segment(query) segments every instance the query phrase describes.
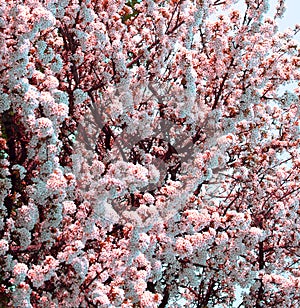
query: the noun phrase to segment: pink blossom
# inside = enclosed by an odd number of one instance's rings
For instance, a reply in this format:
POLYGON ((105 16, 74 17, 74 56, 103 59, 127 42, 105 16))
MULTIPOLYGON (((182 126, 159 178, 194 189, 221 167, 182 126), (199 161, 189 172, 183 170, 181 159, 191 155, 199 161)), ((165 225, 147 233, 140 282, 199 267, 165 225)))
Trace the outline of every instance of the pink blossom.
POLYGON ((277 29, 278 18, 284 18, 284 1, 279 0, 274 12, 268 12, 268 0, 245 1, 246 6, 238 5, 236 0, 160 1, 55 1, 19 1, 7 0, 0 3, 0 127, 0 297, 5 306, 24 307, 186 307, 233 306, 241 304, 246 307, 299 307, 299 265, 300 163, 299 156, 299 97, 300 89, 298 25, 282 33, 277 29), (294 86, 281 94, 290 81, 294 86))
POLYGON ((228 237, 227 233, 223 232, 225 233, 221 233, 216 239, 216 243, 219 244, 217 245, 224 244, 228 241, 228 237))
POLYGON ((73 214, 76 210, 76 206, 74 202, 72 201, 64 201, 63 204, 64 210, 66 214, 73 214))
POLYGON ((37 6, 39 7, 34 8, 32 12, 32 14, 35 18, 39 20, 39 25, 40 25, 42 29, 53 26, 55 24, 56 20, 52 13, 48 10, 41 6, 37 6))
POLYGON ((193 247, 191 243, 188 239, 180 238, 178 238, 176 242, 176 248, 179 253, 184 254, 191 254, 193 251, 193 247))
POLYGON ((134 287, 134 288, 137 294, 140 295, 144 294, 145 291, 147 287, 147 285, 144 279, 139 279, 135 282, 134 287))
POLYGON ((47 185, 49 188, 50 189, 55 190, 59 189, 63 189, 63 188, 67 187, 67 181, 65 177, 63 175, 61 170, 57 169, 55 169, 53 173, 50 175, 48 180, 47 181, 47 185))
POLYGON ((14 267, 13 272, 15 276, 24 275, 27 273, 28 269, 27 265, 23 263, 17 263, 14 267))
POLYGON ((43 84, 48 90, 52 90, 57 88, 59 86, 59 82, 57 78, 53 76, 49 75, 50 76, 47 76, 43 83, 43 84))
POLYGON ((141 299, 141 307, 146 308, 154 308, 158 306, 162 299, 162 296, 159 294, 154 294, 148 291, 146 291, 142 294, 141 299))
POLYGON ((7 240, 3 239, 1 239, 0 242, 0 255, 5 255, 5 253, 9 250, 9 246, 7 240))
POLYGON ((148 203, 152 204, 154 202, 155 198, 149 193, 145 193, 143 196, 144 200, 148 203))
POLYGON ((52 135, 54 131, 51 120, 47 118, 40 118, 35 122, 37 123, 38 131, 37 130, 38 135, 40 138, 44 138, 52 135))

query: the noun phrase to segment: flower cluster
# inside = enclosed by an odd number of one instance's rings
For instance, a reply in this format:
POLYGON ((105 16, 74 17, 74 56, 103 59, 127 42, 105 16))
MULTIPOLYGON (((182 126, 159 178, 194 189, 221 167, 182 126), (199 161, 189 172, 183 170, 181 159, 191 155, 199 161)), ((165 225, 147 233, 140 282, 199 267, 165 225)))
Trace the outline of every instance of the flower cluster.
POLYGON ((235 306, 238 288, 245 290, 239 297, 244 307, 297 307, 299 300, 299 172, 299 86, 280 95, 283 85, 300 83, 298 45, 294 37, 300 26, 278 33, 276 18, 283 17, 284 1, 278 1, 274 18, 265 16, 269 6, 267 0, 246 0, 246 7, 236 6, 237 0, 165 1, 85 1, 67 0, 57 1, 7 0, 0 3, 0 257, 0 298, 5 307, 152 307, 235 306))

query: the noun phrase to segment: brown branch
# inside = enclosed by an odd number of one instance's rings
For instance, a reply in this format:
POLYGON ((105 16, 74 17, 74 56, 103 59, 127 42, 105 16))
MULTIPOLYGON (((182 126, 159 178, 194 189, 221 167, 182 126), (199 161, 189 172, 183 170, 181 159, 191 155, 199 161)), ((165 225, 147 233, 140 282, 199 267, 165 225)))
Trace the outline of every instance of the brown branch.
POLYGON ((232 58, 227 71, 225 75, 224 76, 219 89, 217 94, 216 94, 214 103, 212 107, 212 111, 213 110, 216 108, 220 98, 226 81, 229 75, 229 71, 234 62, 234 59, 232 58))
POLYGON ((162 301, 158 307, 158 308, 162 308, 167 307, 167 306, 169 299, 169 291, 170 287, 171 286, 167 285, 166 286, 164 289, 164 293, 162 301))
POLYGON ((265 262, 264 259, 264 248, 263 244, 264 242, 262 241, 260 242, 259 243, 259 251, 258 258, 259 268, 261 271, 264 267, 265 262))

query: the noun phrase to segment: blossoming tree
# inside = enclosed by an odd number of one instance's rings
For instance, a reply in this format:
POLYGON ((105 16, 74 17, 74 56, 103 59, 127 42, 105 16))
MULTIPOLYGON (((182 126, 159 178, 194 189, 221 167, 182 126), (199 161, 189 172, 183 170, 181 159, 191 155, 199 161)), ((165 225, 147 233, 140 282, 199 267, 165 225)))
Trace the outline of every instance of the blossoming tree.
POLYGON ((299 168, 299 88, 280 94, 279 87, 299 80, 300 49, 293 37, 300 30, 298 26, 283 33, 278 32, 277 23, 284 13, 284 0, 279 0, 273 18, 267 17, 268 0, 150 0, 134 1, 114 0, 7 0, 0 3, 0 127, 0 307, 236 307, 299 307, 300 295, 299 168))

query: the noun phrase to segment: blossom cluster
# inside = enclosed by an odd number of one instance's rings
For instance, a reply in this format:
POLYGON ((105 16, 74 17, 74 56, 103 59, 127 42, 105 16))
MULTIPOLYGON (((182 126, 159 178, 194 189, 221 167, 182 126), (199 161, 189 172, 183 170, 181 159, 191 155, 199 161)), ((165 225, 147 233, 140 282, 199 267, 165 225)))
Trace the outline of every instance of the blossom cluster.
POLYGON ((164 1, 142 0, 125 1, 29 0, 20 1, 6 0, 0 6, 0 307, 143 307, 229 307, 235 304, 237 289, 243 289, 241 300, 244 307, 299 307, 299 287, 299 219, 300 127, 299 86, 280 95, 281 86, 299 83, 300 48, 294 36, 299 30, 299 26, 279 34, 276 20, 284 17, 285 3, 279 0, 274 17, 266 17, 270 1, 247 0, 245 9, 237 9, 238 0, 164 1))

